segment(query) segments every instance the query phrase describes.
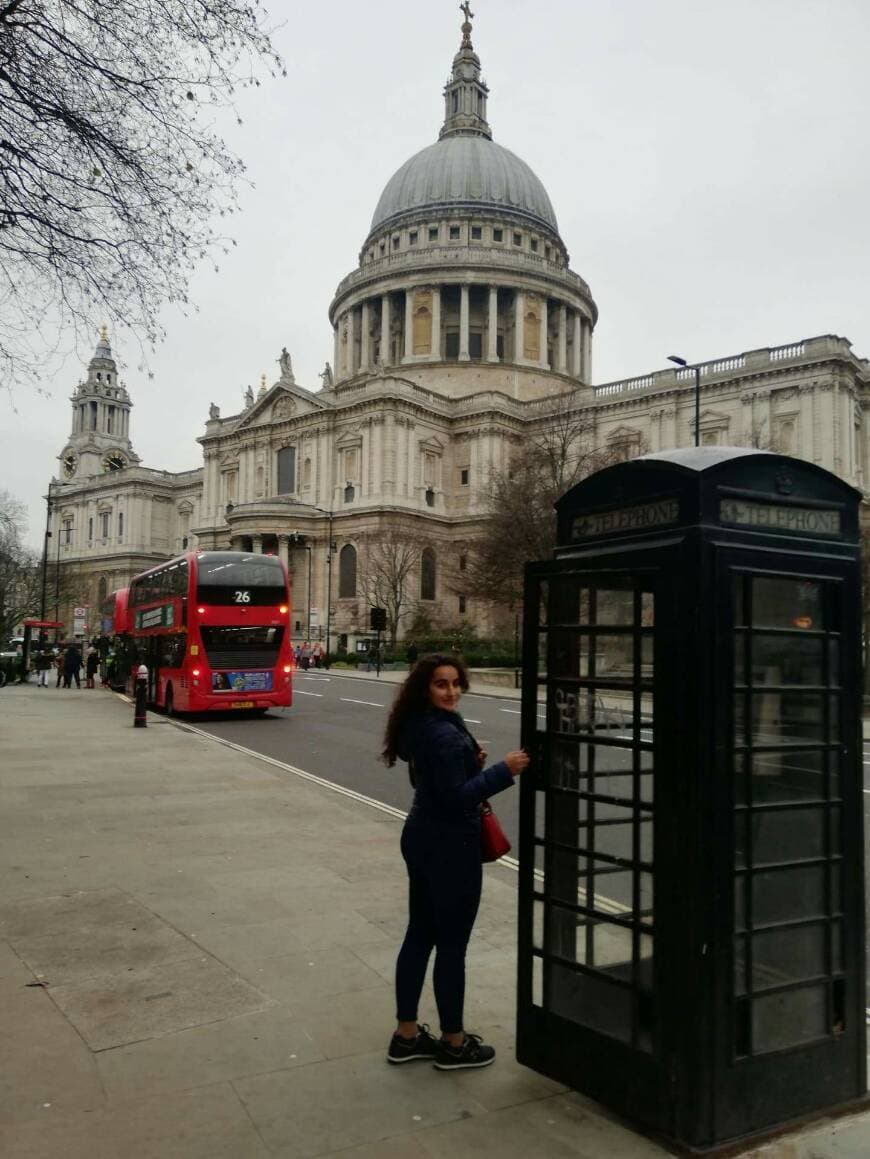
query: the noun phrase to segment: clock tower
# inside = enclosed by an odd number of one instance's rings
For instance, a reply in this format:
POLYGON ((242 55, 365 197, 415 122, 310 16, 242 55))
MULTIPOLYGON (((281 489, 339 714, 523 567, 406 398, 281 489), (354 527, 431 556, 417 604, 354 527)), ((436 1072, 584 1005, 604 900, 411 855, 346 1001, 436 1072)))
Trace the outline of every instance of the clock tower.
POLYGON ((125 386, 119 379, 107 332, 104 325, 85 380, 79 383, 71 399, 72 405, 72 427, 68 442, 59 456, 61 468, 60 477, 63 482, 78 481, 106 473, 116 472, 140 462, 132 447, 129 435, 130 412, 132 404, 125 386))

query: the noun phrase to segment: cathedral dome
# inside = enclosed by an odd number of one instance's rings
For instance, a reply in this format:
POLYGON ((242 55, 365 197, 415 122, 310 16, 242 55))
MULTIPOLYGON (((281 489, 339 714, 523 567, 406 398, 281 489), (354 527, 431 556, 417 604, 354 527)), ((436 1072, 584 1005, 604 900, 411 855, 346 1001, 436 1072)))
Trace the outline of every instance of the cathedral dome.
POLYGON ((551 201, 541 181, 529 166, 512 152, 483 135, 450 135, 427 147, 405 162, 390 179, 381 195, 372 220, 371 233, 405 214, 430 208, 441 211, 445 208, 506 210, 530 219, 533 223, 558 233, 558 227, 551 201))

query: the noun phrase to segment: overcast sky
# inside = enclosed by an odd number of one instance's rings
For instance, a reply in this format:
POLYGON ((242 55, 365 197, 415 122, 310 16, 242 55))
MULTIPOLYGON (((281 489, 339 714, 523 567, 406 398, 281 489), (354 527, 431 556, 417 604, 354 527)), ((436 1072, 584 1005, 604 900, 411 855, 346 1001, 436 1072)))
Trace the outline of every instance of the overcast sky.
MULTIPOLYGON (((474 41, 490 91, 489 118, 496 140, 530 163, 548 190, 575 270, 589 282, 601 315, 593 338, 593 378, 597 384, 663 367, 670 352, 698 361, 828 333, 846 336, 858 355, 870 357, 870 153, 868 149, 870 5, 864 0, 474 0, 474 41)), ((211 401, 229 415, 239 410, 244 387, 278 378, 277 355, 286 344, 300 385, 319 390, 318 373, 334 355, 327 308, 339 280, 355 268, 381 189, 405 159, 435 141, 443 113, 442 89, 460 41, 461 14, 454 0, 333 0, 327 5, 271 0, 277 42, 289 74, 244 96, 242 128, 231 132, 231 144, 244 158, 253 187, 243 189, 233 232, 238 244, 217 273, 207 264, 193 278, 194 316, 166 310, 167 342, 151 357, 151 376, 137 368, 139 350, 121 334, 111 337, 133 400, 132 443, 146 466, 180 471, 202 465, 198 443, 211 401)), ((50 398, 23 391, 0 399, 1 485, 28 503, 31 543, 42 546, 44 494, 70 430, 69 396, 94 350, 90 346, 54 380, 50 398)))

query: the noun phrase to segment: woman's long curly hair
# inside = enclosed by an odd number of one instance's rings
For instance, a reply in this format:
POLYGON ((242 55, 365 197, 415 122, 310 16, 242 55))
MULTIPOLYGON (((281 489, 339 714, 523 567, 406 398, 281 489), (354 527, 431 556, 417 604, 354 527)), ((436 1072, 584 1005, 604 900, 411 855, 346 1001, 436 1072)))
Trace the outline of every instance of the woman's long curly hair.
POLYGON ((457 656, 444 654, 430 654, 419 659, 397 692, 386 726, 382 756, 388 767, 395 765, 398 754, 399 737, 405 723, 411 715, 425 711, 430 706, 429 689, 433 674, 438 667, 451 666, 458 672, 461 690, 465 693, 469 687, 468 670, 463 660, 457 656))

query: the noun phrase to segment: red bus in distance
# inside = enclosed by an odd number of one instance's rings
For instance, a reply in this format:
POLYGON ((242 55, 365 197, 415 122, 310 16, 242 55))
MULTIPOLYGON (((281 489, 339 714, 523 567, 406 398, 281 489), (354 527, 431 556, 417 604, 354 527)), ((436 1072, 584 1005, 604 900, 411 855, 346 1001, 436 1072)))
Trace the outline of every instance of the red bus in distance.
POLYGON ((288 572, 278 557, 231 551, 189 552, 135 577, 130 583, 127 610, 127 629, 135 664, 144 663, 148 670, 148 700, 152 705, 164 708, 167 714, 231 709, 263 714, 269 707, 286 707, 292 703, 292 663, 288 572))

